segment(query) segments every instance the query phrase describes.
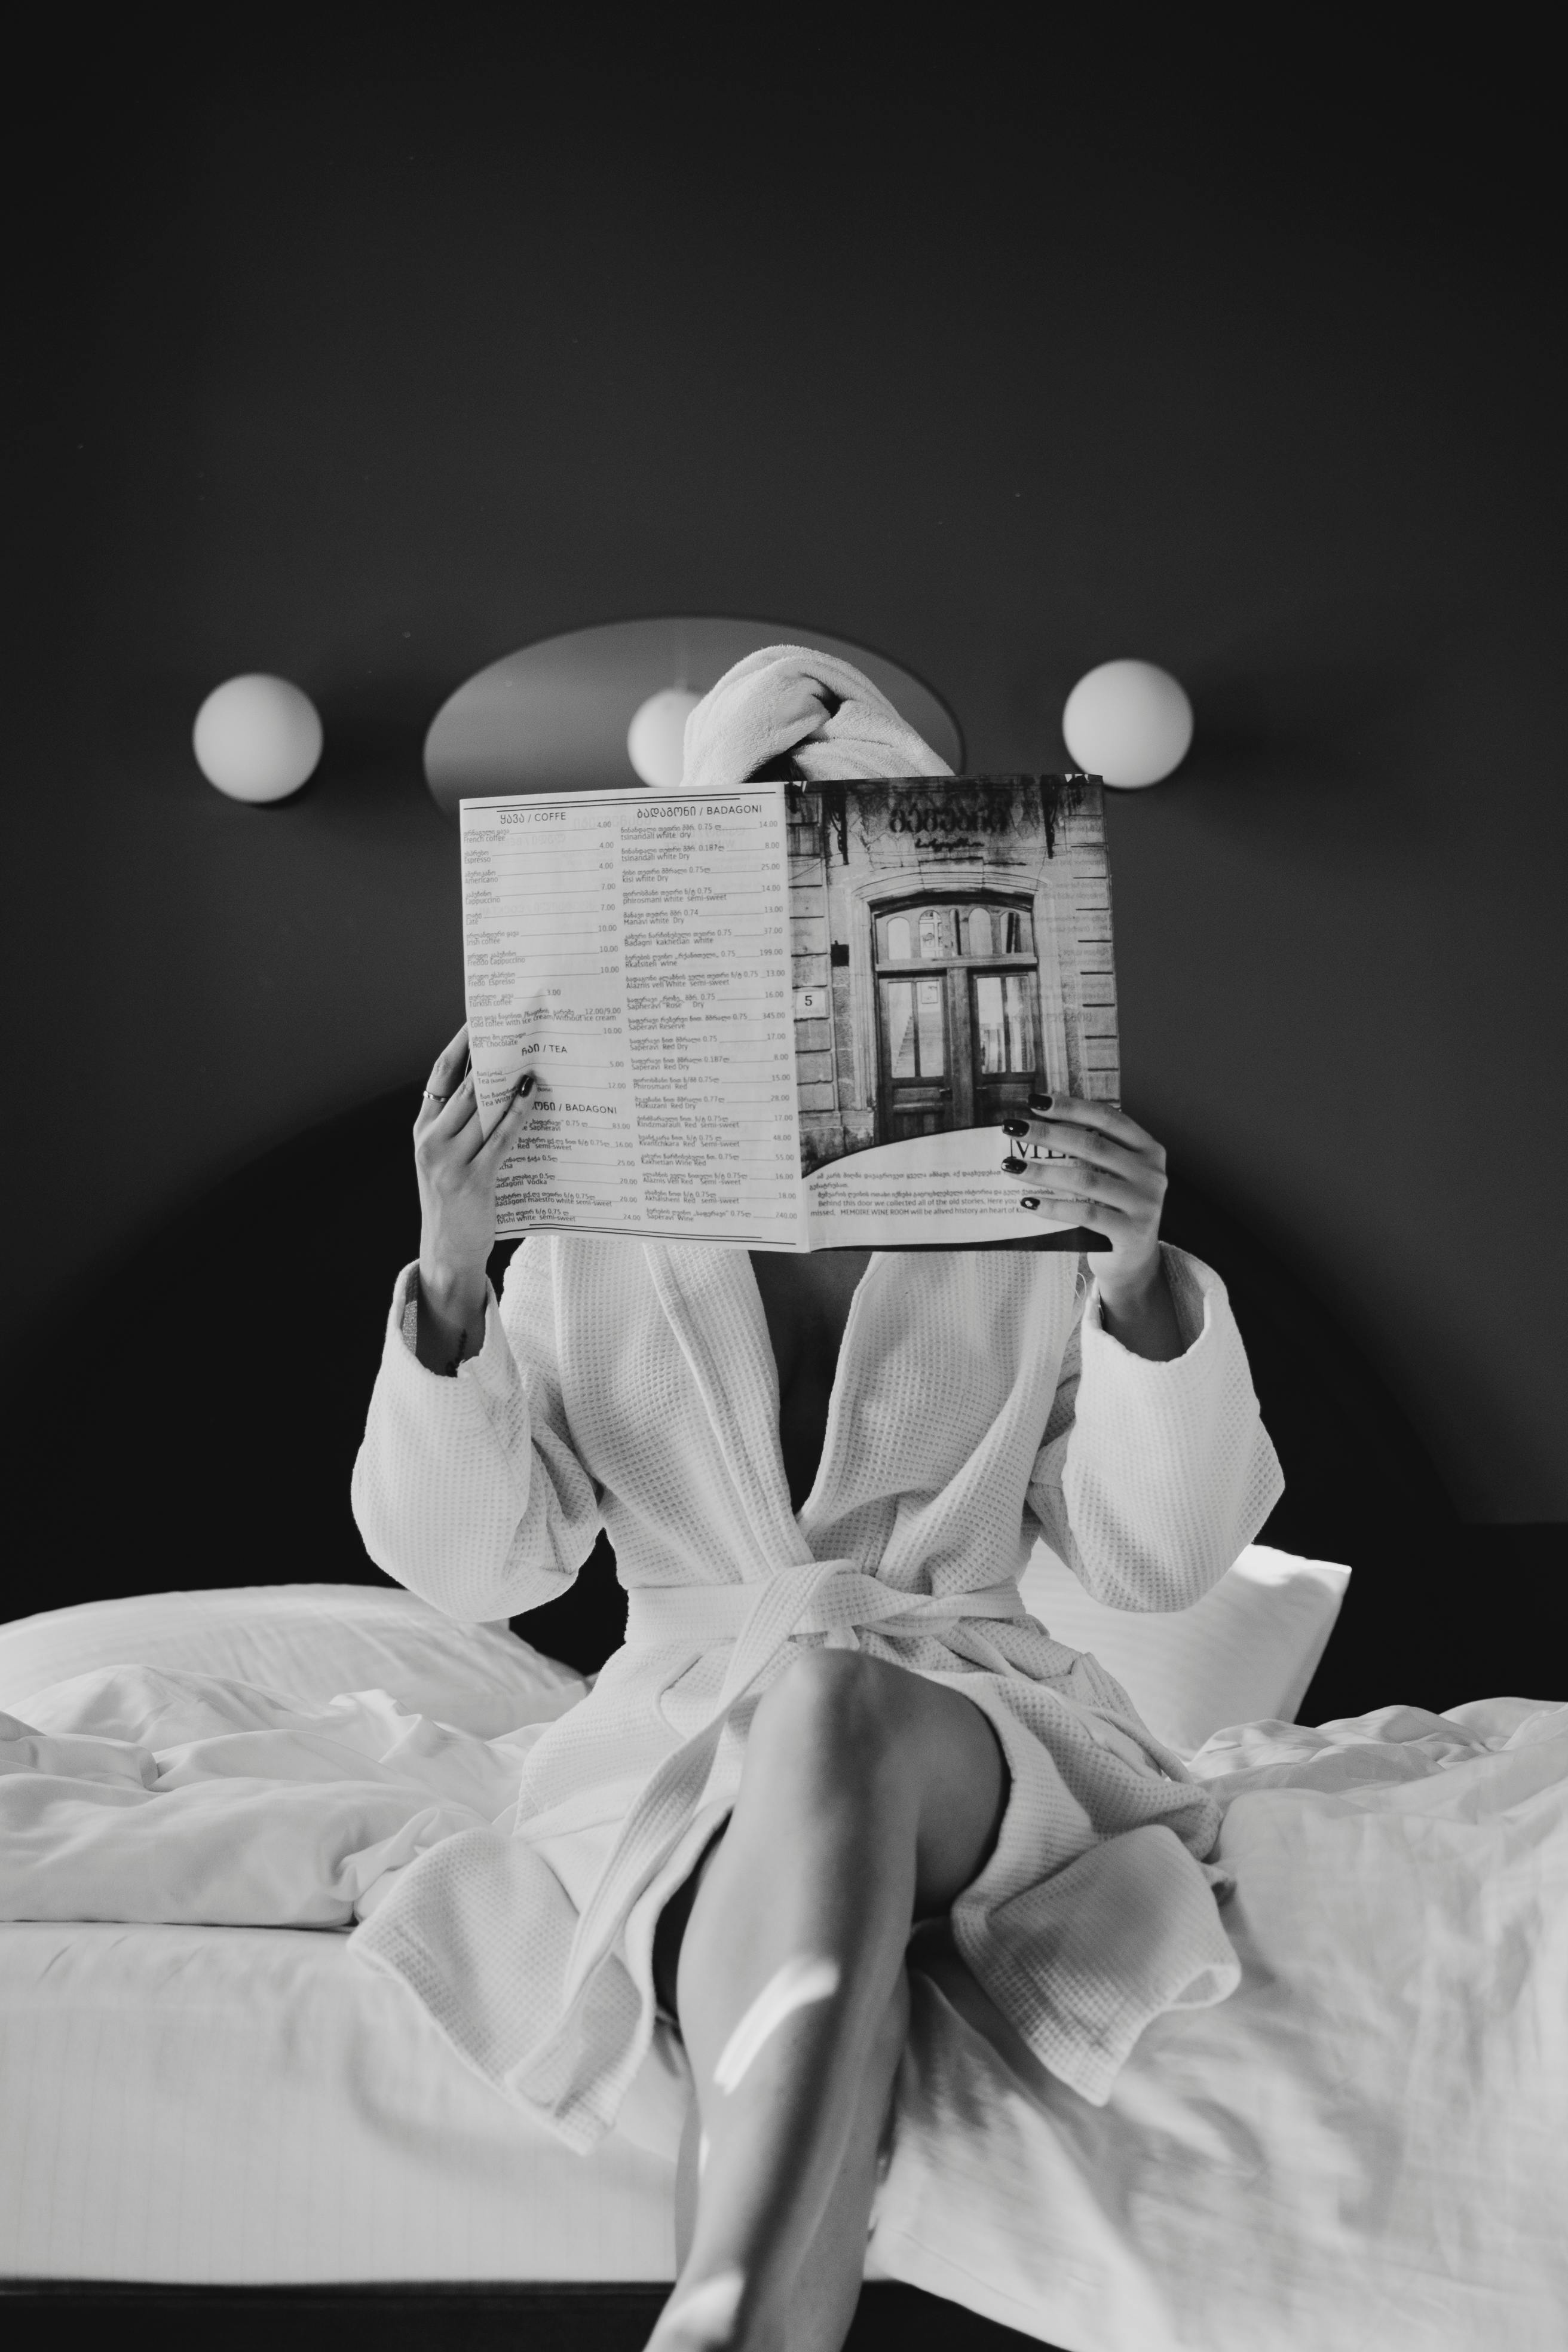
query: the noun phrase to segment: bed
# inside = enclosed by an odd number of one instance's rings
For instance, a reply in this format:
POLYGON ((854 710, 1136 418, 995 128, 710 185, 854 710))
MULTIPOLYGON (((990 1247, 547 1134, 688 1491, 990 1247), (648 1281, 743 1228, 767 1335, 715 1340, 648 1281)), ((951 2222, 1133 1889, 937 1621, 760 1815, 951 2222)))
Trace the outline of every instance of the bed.
MULTIPOLYGON (((1477 1706, 1478 1687, 1394 1678, 1358 1589, 1374 1577, 1441 1579, 1458 1539, 1440 1484, 1389 1397, 1314 1297, 1212 1199, 1178 1183, 1169 1224, 1229 1281, 1291 1489, 1243 1570, 1151 1650, 1147 1620, 1106 1625, 1048 1556, 1031 1567, 1037 1612, 1125 1675, 1152 1720, 1226 1787, 1241 1882, 1228 1914, 1245 1979, 1230 2002, 1160 2020, 1102 2111, 1043 2079, 938 1951, 922 1960, 902 2100, 905 2123, 881 2192, 855 2342, 1046 2343, 1074 2352, 1317 2345, 1557 2347, 1568 2326, 1563 2237, 1568 1736, 1552 1694, 1477 1706)), ((605 2347, 643 2341, 671 2269, 670 2170, 657 2116, 573 2158, 470 2081, 401 1994, 353 1964, 342 1918, 267 1926, 131 1918, 0 1925, 0 2284, 11 2340, 51 2344, 137 2311, 165 2332, 215 2324, 240 2342, 279 2325, 322 2344, 356 2319, 395 2339, 438 2326, 467 2342, 605 2347)), ((460 1767, 561 1707, 617 1639, 617 1588, 600 1557, 567 1599, 503 1634, 431 1625, 363 1561, 346 1511, 346 1475, 371 1381, 388 1275, 409 1250, 408 1096, 357 1109, 232 1179, 98 1285, 90 1308, 96 1370, 128 1402, 92 1459, 50 1464, 41 1412, 29 1448, 55 1509, 41 1515, 0 1629, 0 1710, 53 1690, 57 1727, 119 1721, 115 1669, 132 1658, 164 1674, 153 1707, 251 1686, 285 1693, 298 1717, 349 1690, 392 1690, 404 1714, 448 1724, 460 1767), (195 1366, 214 1409, 205 1444, 177 1463, 161 1444, 171 1383, 188 1393, 195 1366), (205 1378, 200 1334, 220 1287, 249 1291, 245 1344, 205 1378), (334 1330, 303 1349, 283 1279, 334 1303, 334 1330), (216 1559, 205 1533, 237 1480, 255 1497, 247 1526, 216 1559)), ((68 1316, 58 1363, 38 1362, 36 1386, 68 1376, 80 1333, 68 1316)), ((353 1863, 352 1821, 317 1869, 353 1863)), ((411 1775, 408 1807, 447 1797, 411 1775)))

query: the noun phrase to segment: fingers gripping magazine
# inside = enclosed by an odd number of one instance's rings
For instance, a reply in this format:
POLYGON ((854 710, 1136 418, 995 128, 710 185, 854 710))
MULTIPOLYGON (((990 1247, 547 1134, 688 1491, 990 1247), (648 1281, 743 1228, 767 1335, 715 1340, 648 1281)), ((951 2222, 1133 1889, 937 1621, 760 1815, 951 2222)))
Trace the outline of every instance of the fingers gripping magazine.
POLYGON ((1077 1249, 1089 1236, 1021 1210, 1018 1184, 1002 1171, 1004 1119, 1025 1117, 1031 1092, 1120 1098, 1118 1034, 1101 785, 1085 775, 1005 775, 805 784, 767 782, 723 793, 602 790, 464 800, 461 830, 467 1003, 480 1118, 489 1134, 527 1069, 535 1072, 534 1108, 498 1180, 498 1234, 569 1230, 769 1248, 975 1246, 1044 1234, 1077 1249))

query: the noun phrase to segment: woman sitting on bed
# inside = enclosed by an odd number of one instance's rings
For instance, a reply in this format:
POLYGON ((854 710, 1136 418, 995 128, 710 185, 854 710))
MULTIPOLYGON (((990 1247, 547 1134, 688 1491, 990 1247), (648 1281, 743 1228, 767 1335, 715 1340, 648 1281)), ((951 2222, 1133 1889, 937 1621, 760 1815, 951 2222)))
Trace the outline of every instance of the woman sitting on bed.
MULTIPOLYGON (((907 2016, 906 1953, 917 1924, 937 1926, 1046 2067, 1098 2103, 1144 2024, 1168 2008, 1223 1999, 1238 1973, 1216 1909, 1218 1811, 1104 1671, 1023 1614, 1016 1580, 1041 1535, 1101 1601, 1129 1609, 1183 1609, 1216 1581, 1261 1525, 1282 1486, 1221 1283, 1159 1238, 1164 1154, 1132 1118, 1086 1100, 1041 1105, 1032 1137, 1067 1154, 1018 1181, 1041 1217, 1091 1226, 1110 1246, 1085 1260, 1029 1241, 979 1252, 769 1254, 572 1235, 533 1236, 514 1254, 499 1304, 487 1284, 498 1165, 531 1116, 527 1084, 485 1142, 458 1034, 435 1066, 414 1133, 423 1209, 421 1256, 400 1278, 354 1485, 355 1513, 373 1559, 458 1620, 502 1620, 558 1597, 606 1528, 628 1593, 627 1635, 589 1695, 528 1750, 515 1816, 433 1847, 356 1933, 359 1956, 405 1979, 468 2063, 578 2148, 605 2132, 679 2036, 695 2085, 676 2176, 679 2275, 654 2343, 833 2352, 852 2318, 907 2016)), ((729 788, 788 757, 805 779, 949 773, 862 676, 833 658, 780 647, 740 664, 692 715, 687 781, 729 788)))

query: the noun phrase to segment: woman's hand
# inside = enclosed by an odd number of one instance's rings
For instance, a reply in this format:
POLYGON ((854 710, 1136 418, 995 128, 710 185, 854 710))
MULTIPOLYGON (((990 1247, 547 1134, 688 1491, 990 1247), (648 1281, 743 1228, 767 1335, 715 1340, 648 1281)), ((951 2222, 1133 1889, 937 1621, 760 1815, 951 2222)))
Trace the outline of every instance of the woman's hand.
POLYGON ((463 1357, 476 1352, 482 1340, 488 1260, 496 1238, 495 1185, 500 1165, 527 1119, 534 1074, 525 1071, 509 1107, 486 1139, 479 1116, 473 1075, 462 1076, 468 1037, 466 1023, 437 1059, 414 1126, 415 1155, 422 1210, 417 1355, 432 1370, 453 1372, 463 1357))
POLYGON ((1125 1113, 1110 1104, 1080 1098, 1032 1095, 1027 1119, 1015 1117, 1003 1124, 1010 1143, 1004 1169, 1018 1183, 1023 1208, 1044 1218, 1086 1226, 1107 1238, 1110 1250, 1092 1255, 1102 1315, 1116 1337, 1134 1352, 1154 1360, 1168 1360, 1184 1351, 1159 1249, 1159 1228, 1166 1184, 1166 1155, 1162 1146, 1125 1113))

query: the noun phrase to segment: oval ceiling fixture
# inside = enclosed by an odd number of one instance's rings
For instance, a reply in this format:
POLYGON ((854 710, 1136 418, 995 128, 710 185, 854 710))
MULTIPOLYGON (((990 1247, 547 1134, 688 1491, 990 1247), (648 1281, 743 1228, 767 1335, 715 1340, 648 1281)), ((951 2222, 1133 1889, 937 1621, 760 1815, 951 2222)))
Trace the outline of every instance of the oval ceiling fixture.
POLYGON ((456 819, 461 798, 519 792, 635 786, 639 780, 627 746, 631 722, 653 698, 672 688, 703 695, 742 656, 773 644, 804 645, 838 655, 866 673, 955 773, 963 771, 964 743, 956 717, 932 688, 902 667, 851 641, 796 624, 711 617, 667 617, 593 626, 540 641, 493 663, 458 688, 437 714, 425 742, 425 766, 429 790, 443 813, 456 819))

